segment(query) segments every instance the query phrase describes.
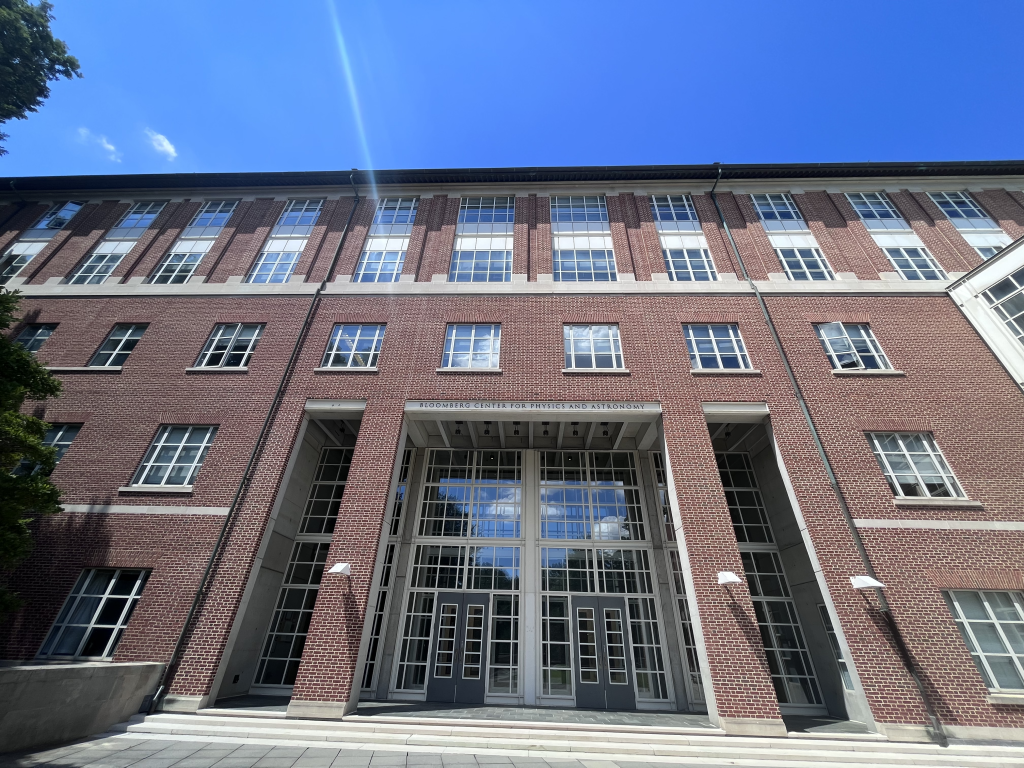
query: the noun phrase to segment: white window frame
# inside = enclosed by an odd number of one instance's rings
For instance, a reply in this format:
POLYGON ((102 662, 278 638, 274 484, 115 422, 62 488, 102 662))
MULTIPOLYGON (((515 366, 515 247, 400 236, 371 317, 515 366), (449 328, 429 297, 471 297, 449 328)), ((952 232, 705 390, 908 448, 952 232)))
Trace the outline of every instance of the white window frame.
POLYGON ((880 468, 895 496, 899 498, 967 498, 963 489, 931 434, 926 432, 915 433, 905 432, 867 432, 867 438, 880 468), (943 494, 932 494, 925 481, 925 477, 940 477, 947 492, 943 494), (905 493, 899 477, 910 478, 922 493, 914 494, 905 493), (928 461, 937 469, 922 476, 921 470, 913 460, 913 456, 920 456, 922 461, 928 461), (898 444, 898 451, 887 451, 883 448, 882 438, 895 438, 898 444), (921 451, 907 449, 908 439, 918 438, 924 447, 921 451), (891 457, 897 457, 902 460, 902 465, 894 468, 891 457))
POLYGON ((800 211, 789 193, 779 192, 775 193, 756 193, 749 195, 763 227, 768 232, 808 231, 809 229, 800 211))
POLYGON ((152 275, 149 284, 182 284, 189 281, 205 256, 213 245, 213 239, 179 240, 166 255, 152 275))
POLYGON ((386 330, 386 324, 371 324, 339 323, 334 326, 321 362, 321 368, 344 369, 376 370, 386 330), (342 341, 351 341, 351 349, 338 349, 342 341), (354 337, 344 335, 347 329, 357 329, 354 337), (361 343, 370 342, 370 349, 360 349, 361 343))
POLYGON ((828 261, 819 248, 813 247, 784 247, 775 249, 777 256, 782 267, 789 280, 799 282, 810 282, 835 280, 835 274, 828 261), (800 266, 800 270, 794 269, 793 262, 797 262, 800 266), (813 276, 813 273, 821 273, 824 277, 818 278, 813 276), (797 276, 801 271, 806 277, 797 276), (793 255, 786 255, 789 251, 793 255))
POLYGON ((891 370, 892 366, 873 333, 869 323, 851 323, 833 322, 815 324, 815 329, 820 342, 834 370, 891 370), (875 366, 865 365, 862 355, 873 356, 879 364, 875 366))
POLYGON ((33 355, 52 334, 59 325, 56 323, 29 323, 22 330, 15 339, 14 343, 19 345, 33 355))
POLYGON ((617 267, 613 250, 609 248, 604 249, 594 248, 590 249, 580 248, 553 250, 553 278, 555 282, 617 282, 617 267), (595 254, 605 254, 599 258, 605 262, 606 268, 602 269, 595 268, 595 254), (572 271, 563 268, 570 265, 570 259, 563 259, 562 254, 572 254, 571 261, 572 271), (606 274, 608 276, 598 280, 597 276, 606 274), (584 267, 581 271, 581 265, 585 261, 584 267), (589 275, 589 280, 584 276, 589 275))
POLYGON ((410 236, 418 212, 419 197, 390 197, 379 199, 369 234, 371 236, 410 236))
POLYGON ((246 279, 246 283, 253 284, 281 284, 289 282, 302 255, 302 250, 263 250, 258 257, 246 279), (269 272, 263 269, 269 266, 269 272))
POLYGON ((944 590, 943 596, 964 642, 986 686, 993 692, 1004 691, 1018 693, 1024 688, 1024 654, 1013 650, 1015 642, 1019 644, 1024 631, 1024 594, 1018 591, 1002 590, 944 590), (1022 684, 1011 688, 1001 686, 991 667, 995 657, 1003 657, 1010 663, 1010 668, 1022 684), (962 602, 966 594, 977 595, 987 618, 968 619, 962 602), (1017 617, 1013 620, 997 617, 993 604, 997 596, 1002 596, 1004 604, 1001 610, 1005 611, 1011 606, 1017 617), (1002 651, 982 649, 997 642, 1002 645, 1002 651), (984 625, 984 634, 978 633, 984 625), (1021 625, 1011 630, 1011 625, 1021 625))
POLYGON ((148 569, 89 568, 83 571, 64 604, 36 658, 73 660, 80 659, 102 660, 112 658, 141 596, 150 574, 148 569), (54 654, 53 648, 67 631, 68 627, 84 627, 84 629, 76 644, 74 654, 54 654), (108 628, 112 628, 100 654, 87 656, 81 655, 95 630, 102 632, 108 628), (112 623, 96 624, 110 601, 124 599, 125 604, 112 623), (114 572, 102 592, 85 592, 97 574, 110 571, 114 572), (128 593, 113 593, 112 589, 117 585, 123 573, 129 577, 132 573, 137 573, 128 593), (89 604, 96 600, 94 607, 89 604), (73 623, 71 619, 80 619, 73 623))
POLYGON ((1024 269, 1019 269, 997 282, 984 291, 983 295, 989 307, 1005 325, 1008 331, 1015 336, 1020 343, 1024 345, 1024 269), (992 291, 1005 284, 1007 289, 1012 288, 1005 295, 999 296, 992 291))
POLYGON ((718 281, 717 271, 709 249, 705 248, 668 248, 662 247, 662 252, 667 272, 671 281, 685 281, 689 282, 718 281), (677 261, 685 261, 688 269, 680 270, 676 268, 677 261), (707 278, 694 278, 695 272, 703 272, 708 274, 707 278), (672 257, 672 253, 680 253, 684 254, 681 260, 672 257), (695 269, 693 264, 700 264, 704 265, 702 269, 695 269))
POLYGON ((46 246, 46 242, 31 241, 16 243, 10 247, 0 260, 0 285, 4 285, 12 279, 18 276, 23 268, 46 246))
POLYGON ((90 360, 89 367, 122 367, 148 328, 148 324, 142 323, 119 323, 114 326, 90 360), (106 358, 99 362, 104 354, 106 358))
POLYGON ((32 229, 62 230, 69 223, 86 203, 69 200, 54 203, 33 226, 32 229), (62 215, 72 206, 75 208, 66 215, 62 215), (57 222, 56 226, 53 222, 57 222))
POLYGON ((398 238, 397 244, 394 237, 387 240, 375 238, 368 240, 366 248, 362 253, 352 282, 382 283, 399 282, 403 272, 409 238, 398 238), (384 270, 384 267, 392 265, 393 269, 384 270))
POLYGON ((215 326, 195 364, 195 368, 216 368, 246 369, 264 328, 263 323, 222 323, 215 326), (234 357, 239 361, 231 364, 226 362, 234 357), (216 357, 216 362, 209 362, 216 357))
POLYGON ((949 280, 948 275, 924 246, 906 246, 904 247, 887 247, 883 249, 888 259, 897 273, 905 280, 911 281, 940 280, 949 280), (898 260, 905 260, 910 264, 906 268, 900 265, 898 260), (929 277, 925 275, 929 272, 935 272, 937 277, 929 277), (920 264, 914 264, 915 260, 920 261, 920 264), (916 255, 910 252, 917 252, 916 255))
POLYGON ((234 214, 240 200, 206 200, 189 223, 188 228, 217 229, 222 229, 234 214))
POLYGON ((104 283, 136 244, 136 240, 105 240, 98 245, 91 254, 82 261, 72 275, 68 278, 67 283, 74 285, 95 285, 104 283))
POLYGON ((912 229, 900 212, 891 202, 885 192, 847 192, 846 197, 868 230, 895 230, 904 231, 912 229))
POLYGON ((513 254, 511 250, 464 250, 458 249, 452 251, 448 280, 455 283, 466 282, 511 282, 513 262, 513 254), (463 268, 468 265, 468 269, 463 268))
POLYGON ((1006 246, 974 246, 974 248, 981 258, 986 261, 994 257, 994 256, 1006 246))
POLYGON ((130 485, 134 488, 177 488, 190 489, 205 460, 206 455, 218 430, 216 425, 161 425, 134 476, 130 485), (184 482, 167 482, 172 475, 177 468, 185 468, 184 482), (176 430, 185 430, 180 442, 168 443, 168 438, 176 437, 176 430), (146 482, 147 479, 157 474, 159 467, 165 467, 157 482, 146 482), (200 438, 199 442, 188 442, 194 435, 200 438))
POLYGON ((311 227, 316 225, 323 210, 325 200, 321 198, 306 198, 302 199, 289 199, 278 220, 276 227, 299 227, 306 226, 311 227))
POLYGON ((476 369, 481 370, 500 370, 500 358, 501 324, 448 323, 447 328, 440 370, 476 369), (459 335, 460 329, 470 328, 469 350, 456 350, 456 341, 464 341, 467 337, 459 335), (485 339, 489 340, 488 349, 477 350, 477 342, 485 339), (487 355, 487 365, 476 364, 487 355), (465 358, 465 364, 457 364, 456 360, 465 358))
POLYGON ((565 323, 563 327, 564 357, 564 371, 625 371, 626 367, 624 362, 619 325, 615 323, 595 324, 573 324, 565 323), (577 364, 589 357, 593 365, 585 366, 577 364), (598 358, 609 361, 611 365, 598 365, 598 358), (596 337, 594 332, 604 332, 606 335, 596 337))
POLYGON ((133 204, 113 229, 148 229, 156 220, 167 204, 167 201, 141 201, 133 204))
POLYGON ((691 363, 691 370, 753 370, 738 324, 732 323, 692 323, 683 325, 683 333, 686 341, 691 363), (736 358, 739 366, 725 366, 722 358, 736 358), (701 350, 698 346, 698 342, 711 342, 712 349, 701 350), (704 365, 708 361, 703 358, 714 356, 717 365, 704 365), (707 329, 708 336, 695 334, 695 329, 707 329), (733 350, 723 349, 726 344, 732 344, 733 350))
POLYGON ((560 231, 610 231, 606 195, 552 195, 550 199, 550 219, 553 231, 561 229, 556 225, 563 224, 569 224, 574 226, 560 231), (591 228, 594 224, 598 225, 597 229, 591 228), (581 227, 574 225, 587 225, 581 227))
MULTIPOLYGON (((42 442, 43 446, 55 448, 55 465, 59 463, 83 427, 82 423, 72 423, 68 424, 54 423, 49 426, 42 442)), ((38 473, 40 465, 23 458, 13 471, 14 475, 21 476, 38 473)))
POLYGON ((692 201, 692 197, 688 193, 679 195, 650 195, 649 202, 652 216, 659 231, 702 231, 699 219, 692 201))
POLYGON ((994 221, 968 193, 963 191, 933 192, 928 193, 931 199, 942 211, 957 230, 995 230, 1002 231, 998 224, 994 221))

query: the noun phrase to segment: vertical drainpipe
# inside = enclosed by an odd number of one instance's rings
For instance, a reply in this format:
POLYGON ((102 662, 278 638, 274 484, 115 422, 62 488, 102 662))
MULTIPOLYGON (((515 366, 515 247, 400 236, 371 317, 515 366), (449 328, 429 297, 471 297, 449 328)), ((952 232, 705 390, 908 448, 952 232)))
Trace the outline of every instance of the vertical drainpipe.
MULTIPOLYGON (((743 277, 754 294, 777 351, 786 371, 789 382, 808 427, 817 452, 825 469, 831 486, 853 539, 866 574, 873 578, 877 576, 864 542, 857 529, 848 506, 822 442, 764 298, 754 281, 750 278, 739 250, 716 197, 715 190, 722 177, 722 166, 718 163, 718 173, 710 195, 719 219, 725 231, 732 252, 740 268, 743 277)), ((931 737, 942 746, 948 746, 947 739, 909 649, 892 613, 891 608, 884 592, 880 588, 875 590, 880 604, 880 612, 889 630, 902 661, 917 686, 925 709, 931 724, 931 737)))

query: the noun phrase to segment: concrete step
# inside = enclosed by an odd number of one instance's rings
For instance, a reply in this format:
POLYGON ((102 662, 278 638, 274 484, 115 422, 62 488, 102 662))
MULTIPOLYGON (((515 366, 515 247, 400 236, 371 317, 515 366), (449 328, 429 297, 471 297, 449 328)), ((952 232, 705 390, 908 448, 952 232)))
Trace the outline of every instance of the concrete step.
POLYGON ((277 718, 161 713, 127 726, 132 735, 177 736, 306 743, 318 746, 342 746, 346 748, 512 754, 572 759, 681 761, 726 760, 736 765, 759 764, 807 766, 844 763, 865 768, 878 765, 887 768, 901 765, 938 768, 1020 768, 1024 763, 1024 748, 980 745, 956 745, 946 748, 931 744, 881 743, 877 741, 741 737, 711 734, 652 733, 644 734, 612 728, 584 733, 555 727, 537 728, 507 727, 508 723, 491 721, 477 727, 461 722, 459 726, 418 723, 381 723, 361 721, 323 721, 277 718))

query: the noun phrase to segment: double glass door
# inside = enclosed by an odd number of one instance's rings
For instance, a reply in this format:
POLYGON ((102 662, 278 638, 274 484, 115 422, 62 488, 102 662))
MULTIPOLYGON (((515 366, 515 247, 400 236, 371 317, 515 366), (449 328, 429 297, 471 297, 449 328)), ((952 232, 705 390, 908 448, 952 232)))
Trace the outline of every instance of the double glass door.
POLYGON ((433 657, 430 667, 426 698, 430 701, 483 704, 485 696, 489 595, 485 593, 447 592, 437 594, 434 620, 433 657))
POLYGON ((620 710, 635 708, 632 665, 629 656, 628 620, 624 598, 604 596, 572 596, 571 601, 572 646, 576 670, 576 707, 620 710))

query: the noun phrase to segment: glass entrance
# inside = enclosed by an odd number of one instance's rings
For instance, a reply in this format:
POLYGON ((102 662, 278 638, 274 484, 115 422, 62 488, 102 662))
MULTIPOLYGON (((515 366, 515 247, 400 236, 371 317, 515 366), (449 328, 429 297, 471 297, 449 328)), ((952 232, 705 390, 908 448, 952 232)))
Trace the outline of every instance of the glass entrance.
POLYGON ((632 671, 626 651, 625 602, 622 597, 572 597, 573 625, 575 640, 573 647, 578 670, 576 700, 577 706, 600 709, 632 709, 636 707, 632 683, 632 671))
POLYGON ((487 634, 488 595, 475 593, 440 593, 437 597, 433 661, 426 699, 432 701, 483 704, 485 697, 485 658, 487 634))

